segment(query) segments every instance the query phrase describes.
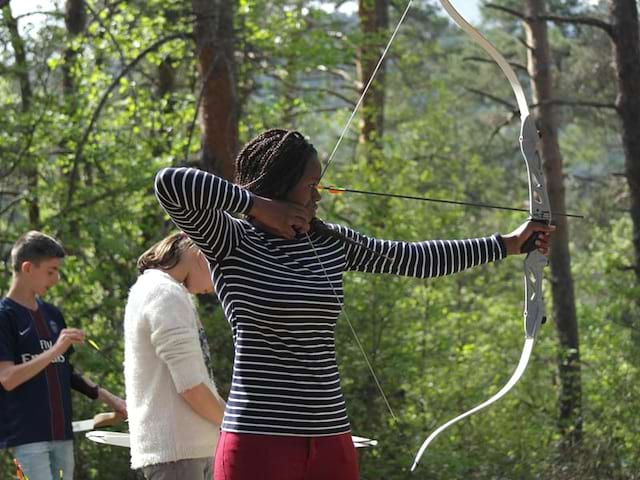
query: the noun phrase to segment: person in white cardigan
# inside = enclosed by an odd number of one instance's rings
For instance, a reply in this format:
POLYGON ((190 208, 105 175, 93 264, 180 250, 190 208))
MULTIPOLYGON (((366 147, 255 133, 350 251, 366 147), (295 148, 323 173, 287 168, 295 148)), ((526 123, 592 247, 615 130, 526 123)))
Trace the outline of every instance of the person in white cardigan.
POLYGON ((209 268, 205 257, 185 234, 177 233, 166 238, 147 250, 138 260, 139 277, 130 290, 125 312, 125 379, 129 418, 132 469, 141 469, 148 480, 210 480, 212 476, 212 462, 217 443, 225 405, 218 393, 211 372, 209 347, 190 294, 210 293, 213 289, 209 268))

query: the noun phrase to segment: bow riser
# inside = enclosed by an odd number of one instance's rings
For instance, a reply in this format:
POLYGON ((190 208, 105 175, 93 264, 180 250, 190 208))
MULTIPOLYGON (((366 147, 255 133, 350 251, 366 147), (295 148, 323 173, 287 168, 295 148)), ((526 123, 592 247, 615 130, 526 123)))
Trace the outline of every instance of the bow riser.
POLYGON ((541 156, 539 152, 539 134, 533 117, 528 114, 522 118, 521 128, 520 145, 522 154, 525 160, 528 174, 530 211, 531 219, 549 224, 551 221, 551 212, 549 208, 550 204, 545 186, 544 174, 541 156))
MULTIPOLYGON (((539 149, 540 137, 533 116, 527 114, 522 118, 520 142, 521 151, 527 168, 529 189, 529 202, 530 218, 534 221, 539 223, 550 224, 551 218, 550 204, 545 186, 543 166, 539 149)), ((542 281, 544 268, 548 265, 548 258, 537 251, 535 243, 540 235, 536 233, 523 245, 522 252, 528 252, 524 262, 524 288, 525 292, 524 327, 526 338, 535 338, 540 326, 546 321, 542 296, 542 281)))
POLYGON ((547 266, 548 262, 547 258, 536 250, 529 253, 525 259, 524 264, 524 293, 525 297, 524 320, 525 337, 534 339, 540 327, 546 320, 544 303, 542 297, 542 286, 543 270, 547 266))

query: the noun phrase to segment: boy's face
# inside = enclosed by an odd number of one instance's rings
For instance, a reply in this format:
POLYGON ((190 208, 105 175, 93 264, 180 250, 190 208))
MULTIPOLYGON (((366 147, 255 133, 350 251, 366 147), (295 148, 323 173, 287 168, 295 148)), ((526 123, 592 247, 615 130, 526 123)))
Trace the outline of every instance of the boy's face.
POLYGON ((42 296, 48 289, 57 284, 60 279, 59 271, 61 260, 58 258, 50 258, 37 263, 29 262, 23 262, 21 269, 21 277, 27 281, 31 289, 38 295, 42 296))

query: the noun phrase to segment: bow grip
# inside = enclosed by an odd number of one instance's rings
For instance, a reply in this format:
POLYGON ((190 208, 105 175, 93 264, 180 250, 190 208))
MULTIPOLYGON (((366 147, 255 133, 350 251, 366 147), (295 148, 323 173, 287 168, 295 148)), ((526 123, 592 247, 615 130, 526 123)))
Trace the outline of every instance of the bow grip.
MULTIPOLYGON (((535 244, 542 232, 534 232, 522 245, 520 249, 520 253, 529 253, 533 251, 537 248, 535 244)), ((531 221, 541 224, 547 225, 547 221, 540 219, 531 219, 531 221)))

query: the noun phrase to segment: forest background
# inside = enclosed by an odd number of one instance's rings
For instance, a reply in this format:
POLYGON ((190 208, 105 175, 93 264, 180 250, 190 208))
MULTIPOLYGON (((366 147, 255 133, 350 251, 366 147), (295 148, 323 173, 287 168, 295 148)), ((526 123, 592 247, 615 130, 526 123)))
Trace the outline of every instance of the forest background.
MULTIPOLYGON (((378 447, 360 450, 362 479, 640 479, 640 286, 640 124, 640 59, 636 0, 584 1, 503 0, 498 4, 481 4, 479 28, 513 64, 529 96, 541 135, 553 211, 581 213, 584 220, 556 218, 560 225, 544 287, 549 321, 541 328, 526 375, 510 395, 487 410, 449 429, 430 447, 415 475, 407 472, 418 446, 436 426, 488 398, 506 382, 516 365, 522 346, 522 258, 512 258, 455 276, 424 281, 359 274, 346 276, 346 310, 399 420, 393 422, 344 318, 337 323, 337 347, 344 391, 355 434, 378 439, 378 447)), ((231 178, 237 148, 266 127, 296 128, 308 136, 326 160, 407 2, 403 0, 362 0, 346 14, 340 1, 254 0, 67 0, 40 11, 13 14, 13 2, 3 1, 0 28, 0 289, 5 295, 10 281, 9 251, 12 243, 28 229, 40 229, 61 239, 68 251, 59 285, 46 296, 64 312, 68 325, 84 329, 103 349, 78 348, 76 363, 88 377, 123 395, 123 311, 139 253, 174 229, 153 196, 153 175, 170 164, 195 166, 231 178)), ((324 182, 364 190, 527 208, 527 179, 518 144, 519 116, 510 87, 496 65, 448 18, 436 1, 421 0, 414 3, 324 182)), ((513 230, 527 214, 349 194, 324 194, 320 216, 381 238, 412 240, 471 237, 513 230)), ((141 479, 129 469, 128 450, 94 444, 80 436, 76 438, 77 479, 141 479)), ((198 301, 212 349, 217 382, 223 394, 228 392, 233 354, 230 330, 214 297, 198 301)), ((74 396, 74 419, 90 418, 100 408, 78 395, 74 396)), ((11 478, 10 454, 0 455, 0 478, 11 478)))

